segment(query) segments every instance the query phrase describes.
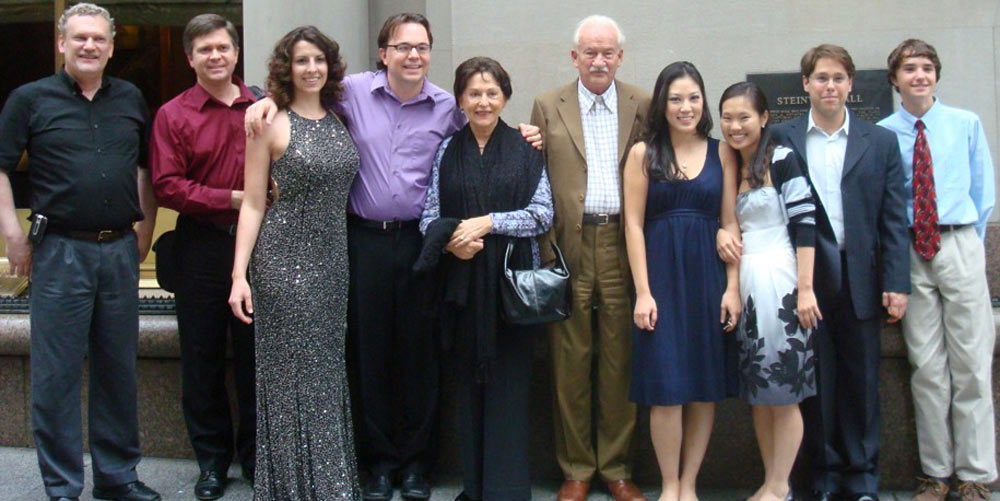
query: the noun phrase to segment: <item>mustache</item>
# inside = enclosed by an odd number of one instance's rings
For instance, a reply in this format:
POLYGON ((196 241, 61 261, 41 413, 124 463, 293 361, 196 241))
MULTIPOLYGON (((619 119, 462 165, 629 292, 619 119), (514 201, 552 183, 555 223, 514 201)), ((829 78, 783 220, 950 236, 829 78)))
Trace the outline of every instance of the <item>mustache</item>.
POLYGON ((593 65, 588 68, 588 72, 595 73, 609 73, 609 68, 606 66, 593 66, 593 65))

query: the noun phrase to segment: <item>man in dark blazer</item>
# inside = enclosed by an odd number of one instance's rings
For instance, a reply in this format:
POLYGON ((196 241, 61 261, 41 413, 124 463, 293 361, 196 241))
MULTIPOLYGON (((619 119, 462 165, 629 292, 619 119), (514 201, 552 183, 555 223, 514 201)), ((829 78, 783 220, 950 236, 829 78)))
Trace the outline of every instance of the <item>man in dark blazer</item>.
POLYGON ((900 320, 905 311, 909 290, 909 239, 905 205, 904 179, 898 145, 892 132, 864 121, 845 108, 855 70, 851 57, 844 48, 826 44, 808 50, 800 62, 803 84, 810 97, 811 108, 809 114, 774 127, 774 140, 793 149, 808 176, 818 206, 815 272, 815 288, 823 319, 813 336, 818 363, 817 396, 804 402, 803 411, 813 462, 813 486, 815 499, 877 500, 878 486, 878 384, 880 313, 884 306, 890 323, 900 320))

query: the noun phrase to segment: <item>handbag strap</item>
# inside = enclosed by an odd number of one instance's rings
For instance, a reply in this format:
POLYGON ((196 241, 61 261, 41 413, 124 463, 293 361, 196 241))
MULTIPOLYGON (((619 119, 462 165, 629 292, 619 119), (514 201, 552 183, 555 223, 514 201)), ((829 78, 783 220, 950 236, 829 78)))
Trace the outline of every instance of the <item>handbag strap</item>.
POLYGON ((566 277, 569 277, 570 273, 565 261, 563 254, 558 246, 554 240, 551 241, 551 246, 557 258, 557 265, 558 269, 564 273, 566 277))
POLYGON ((503 267, 504 265, 504 275, 509 278, 513 275, 513 271, 509 267, 508 261, 512 253, 514 248, 514 244, 515 240, 513 239, 508 241, 504 257, 503 267))
MULTIPOLYGON (((558 272, 567 277, 569 277, 570 273, 563 254, 555 241, 551 241, 551 246, 557 258, 557 266, 553 268, 553 271, 558 272)), ((509 259, 513 251, 515 240, 508 241, 504 257, 504 264, 503 262, 505 276, 512 277, 513 273, 509 266, 509 259)))

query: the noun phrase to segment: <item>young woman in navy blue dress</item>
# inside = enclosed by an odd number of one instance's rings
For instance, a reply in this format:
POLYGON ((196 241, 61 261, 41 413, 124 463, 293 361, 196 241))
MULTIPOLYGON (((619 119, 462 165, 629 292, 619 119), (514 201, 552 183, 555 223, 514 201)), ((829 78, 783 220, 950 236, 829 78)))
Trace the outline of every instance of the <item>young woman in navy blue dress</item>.
POLYGON ((714 248, 720 220, 733 235, 738 233, 733 210, 736 195, 735 162, 730 149, 708 136, 712 123, 705 101, 704 83, 696 68, 688 62, 675 62, 665 68, 657 78, 644 141, 634 146, 627 157, 624 175, 625 232, 630 264, 636 290, 635 321, 630 399, 650 407, 651 436, 662 476, 661 501, 696 500, 695 481, 711 435, 715 403, 733 394, 730 357, 731 333, 740 314, 737 265, 723 265, 714 248))

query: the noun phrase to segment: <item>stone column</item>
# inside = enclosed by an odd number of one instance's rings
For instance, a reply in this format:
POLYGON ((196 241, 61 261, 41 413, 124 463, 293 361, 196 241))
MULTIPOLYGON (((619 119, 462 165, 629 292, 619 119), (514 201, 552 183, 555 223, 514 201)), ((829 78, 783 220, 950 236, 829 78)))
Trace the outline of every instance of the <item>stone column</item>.
POLYGON ((369 0, 246 0, 243 4, 245 81, 249 84, 263 85, 267 74, 266 65, 275 43, 286 33, 297 26, 311 23, 340 44, 342 58, 347 65, 348 72, 364 71, 368 69, 369 49, 369 0))

